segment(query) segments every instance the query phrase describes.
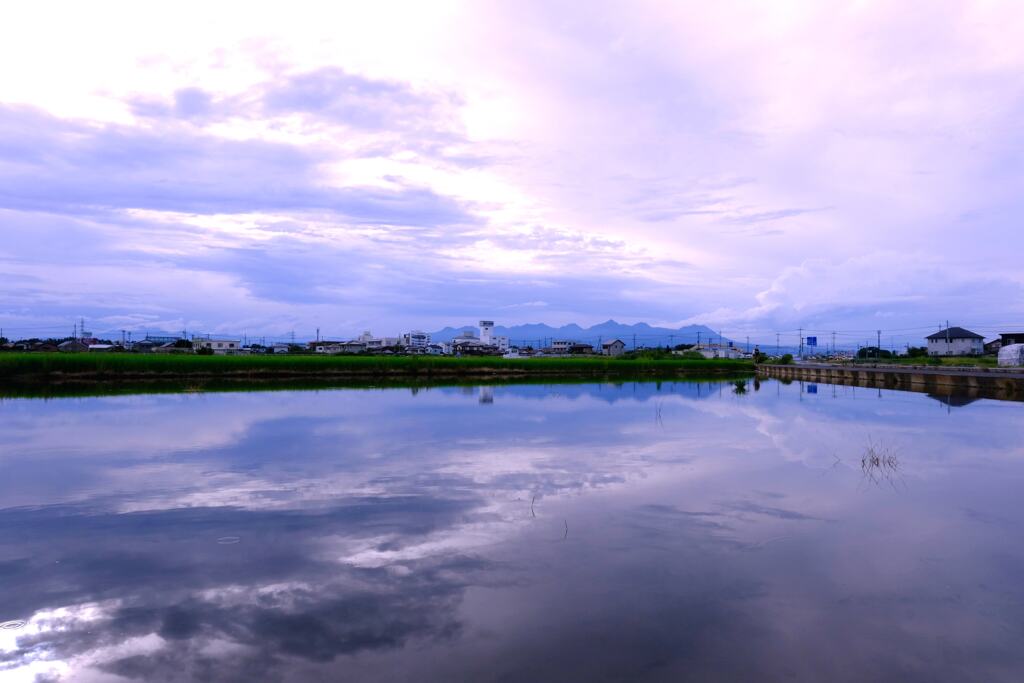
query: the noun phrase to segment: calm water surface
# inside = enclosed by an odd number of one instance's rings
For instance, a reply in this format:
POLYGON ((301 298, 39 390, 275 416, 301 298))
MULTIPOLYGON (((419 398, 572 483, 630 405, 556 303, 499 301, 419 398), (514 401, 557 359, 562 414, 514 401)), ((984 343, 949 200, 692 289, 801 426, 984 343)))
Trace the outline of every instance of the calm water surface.
POLYGON ((733 384, 655 383, 166 395, 0 402, 0 681, 1024 681, 1024 404, 981 400, 969 402, 858 388, 764 382, 739 394, 733 384))

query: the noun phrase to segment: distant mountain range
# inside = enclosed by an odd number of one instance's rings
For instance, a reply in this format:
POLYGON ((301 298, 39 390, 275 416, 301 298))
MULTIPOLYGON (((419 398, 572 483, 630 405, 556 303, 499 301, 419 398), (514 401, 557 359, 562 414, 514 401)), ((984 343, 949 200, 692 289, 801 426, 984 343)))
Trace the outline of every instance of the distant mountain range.
MULTIPOLYGON (((512 345, 548 346, 552 340, 569 340, 595 344, 612 339, 620 339, 631 349, 635 343, 637 347, 648 347, 705 342, 709 340, 718 341, 718 333, 703 325, 692 325, 676 328, 653 327, 645 323, 629 325, 610 320, 587 328, 574 324, 555 327, 544 324, 527 324, 508 327, 495 326, 495 335, 508 336, 512 345)), ((479 327, 465 326, 458 328, 448 327, 430 334, 433 342, 446 342, 466 331, 479 334, 479 327)), ((723 338, 728 343, 730 338, 723 338)))

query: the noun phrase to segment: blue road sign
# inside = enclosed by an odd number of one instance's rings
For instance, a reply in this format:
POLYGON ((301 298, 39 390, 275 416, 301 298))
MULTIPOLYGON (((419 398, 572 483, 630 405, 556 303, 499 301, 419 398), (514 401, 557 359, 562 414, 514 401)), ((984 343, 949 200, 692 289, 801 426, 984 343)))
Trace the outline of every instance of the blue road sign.
POLYGON ((815 336, 808 336, 806 339, 806 344, 809 346, 817 346, 817 337, 815 336))

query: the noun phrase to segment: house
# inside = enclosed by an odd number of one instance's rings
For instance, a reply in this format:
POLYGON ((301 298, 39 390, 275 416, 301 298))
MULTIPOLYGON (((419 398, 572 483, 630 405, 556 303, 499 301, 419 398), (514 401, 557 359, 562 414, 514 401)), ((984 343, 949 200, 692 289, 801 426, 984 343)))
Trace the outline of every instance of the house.
POLYGON ((88 345, 77 339, 73 339, 60 343, 58 346, 59 351, 64 352, 87 352, 89 349, 88 345))
POLYGON ((191 341, 193 350, 198 351, 209 349, 216 355, 236 355, 241 353, 241 340, 233 339, 195 338, 191 341))
POLYGON ((450 353, 458 355, 502 355, 499 349, 493 342, 493 338, 489 343, 478 337, 467 331, 452 339, 450 343, 450 353))
POLYGON ((614 356, 619 356, 625 352, 626 346, 622 340, 616 339, 615 339, 602 342, 602 351, 603 355, 614 356))
POLYGON ((564 354, 569 353, 569 350, 574 343, 572 340, 553 340, 550 347, 552 352, 556 354, 564 354))
POLYGON ((569 353, 575 355, 588 355, 594 353, 594 349, 591 344, 581 343, 573 343, 568 350, 569 353))
POLYGON ((309 342, 307 347, 315 353, 326 354, 341 353, 340 346, 347 342, 340 341, 320 340, 321 341, 309 342))
POLYGON ((121 347, 116 345, 110 344, 89 344, 87 350, 90 352, 111 352, 121 350, 121 347))
POLYGON ((351 341, 342 343, 337 346, 338 350, 337 352, 350 354, 361 353, 368 350, 368 346, 366 342, 358 341, 351 341))
POLYGON ((984 343, 983 348, 986 355, 994 354, 998 354, 999 351, 1003 344, 1002 340, 998 338, 991 341, 984 343))
MULTIPOLYGON (((379 350, 390 347, 395 347, 403 345, 403 337, 375 337, 368 329, 352 341, 364 344, 364 350, 369 351, 379 350)), ((412 333, 415 334, 424 334, 422 333, 412 333)), ((429 342, 429 334, 428 336, 428 344, 429 342)))
POLYGON ((147 349, 152 353, 169 354, 183 354, 192 352, 191 346, 187 346, 185 340, 178 340, 178 341, 162 343, 157 343, 147 349))
POLYGON ((1001 346, 1007 346, 1013 344, 1020 344, 1024 343, 1024 332, 1017 332, 1015 333, 1001 333, 1000 338, 1001 346))
POLYGON ((290 352, 290 345, 285 343, 274 343, 270 348, 270 352, 274 354, 286 354, 290 352))
POLYGON ((926 337, 929 356, 950 356, 981 355, 984 350, 984 337, 961 327, 951 327, 926 337))
POLYGON ((323 341, 315 343, 313 346, 315 353, 332 355, 346 353, 350 354, 357 353, 361 353, 367 350, 367 346, 365 342, 359 341, 323 341))

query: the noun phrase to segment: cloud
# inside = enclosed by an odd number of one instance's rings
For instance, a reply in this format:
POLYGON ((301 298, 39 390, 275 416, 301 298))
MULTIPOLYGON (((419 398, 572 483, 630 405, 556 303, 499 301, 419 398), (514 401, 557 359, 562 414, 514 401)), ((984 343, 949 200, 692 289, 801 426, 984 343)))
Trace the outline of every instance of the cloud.
POLYGON ((313 148, 256 140, 229 140, 173 125, 148 130, 112 125, 97 126, 62 120, 28 108, 0 107, 0 134, 12 142, 0 148, 0 204, 3 208, 77 214, 106 210, 141 209, 205 214, 265 211, 328 211, 343 221, 421 226, 475 221, 457 202, 420 187, 396 188, 330 186, 319 177, 317 168, 329 158, 313 148))
MULTIPOLYGON (((280 328, 274 294, 299 304, 304 261, 322 282, 329 258, 337 263, 331 278, 368 283, 369 305, 337 316, 338 323, 438 327, 522 301, 547 301, 548 322, 651 319, 801 325, 830 317, 850 329, 874 317, 900 318, 907 327, 983 309, 988 319, 1020 317, 1013 305, 972 307, 990 285, 1015 291, 1021 281, 1013 255, 1024 248, 1014 221, 1020 210, 1021 107, 1015 81, 1023 66, 1012 29, 1021 11, 1007 5, 822 8, 798 3, 786 11, 734 5, 682 9, 650 2, 630 9, 602 3, 583 16, 565 6, 527 1, 515 8, 462 6, 427 12, 412 5, 401 10, 415 28, 395 27, 390 9, 324 8, 323 22, 302 22, 265 8, 240 18, 225 9, 206 10, 216 31, 192 31, 189 43, 167 42, 168 26, 187 29, 183 18, 167 17, 160 31, 140 19, 127 34, 94 24, 91 43, 75 33, 37 35, 46 17, 31 8, 8 23, 0 55, 31 66, 8 75, 0 108, 0 205, 23 213, 80 218, 104 235, 115 224, 126 243, 164 254, 163 268, 197 268, 208 258, 211 278, 227 277, 252 293, 208 308, 201 325, 212 326, 242 310, 249 324, 280 328), (371 266, 404 283, 447 283, 447 306, 410 306, 371 266), (591 296, 559 303, 547 293, 553 282, 600 289, 603 276, 616 282, 601 311, 591 296), (838 264, 813 286, 784 287, 804 263, 838 264), (200 253, 181 256, 179 235, 201 235, 200 253), (913 254, 916 264, 873 258, 879 252, 913 254), (860 295, 876 281, 890 284, 875 297, 860 295), (73 66, 51 58, 63 50, 77 54, 73 66)), ((312 331, 321 306, 340 291, 334 281, 293 312, 312 331)), ((54 244, 47 270, 84 260, 72 248, 54 244)), ((170 289, 153 300, 182 319, 186 302, 170 289)), ((21 241, 0 251, 25 262, 36 252, 21 241)), ((39 319, 66 311, 36 298, 39 319)), ((525 309, 508 309, 511 323, 530 320, 525 309)), ((92 18, 68 7, 65 13, 86 26, 92 18)), ((18 306, 0 311, 23 321, 18 306)), ((129 301, 117 316, 136 316, 129 301)))

